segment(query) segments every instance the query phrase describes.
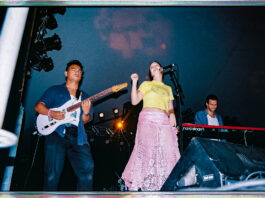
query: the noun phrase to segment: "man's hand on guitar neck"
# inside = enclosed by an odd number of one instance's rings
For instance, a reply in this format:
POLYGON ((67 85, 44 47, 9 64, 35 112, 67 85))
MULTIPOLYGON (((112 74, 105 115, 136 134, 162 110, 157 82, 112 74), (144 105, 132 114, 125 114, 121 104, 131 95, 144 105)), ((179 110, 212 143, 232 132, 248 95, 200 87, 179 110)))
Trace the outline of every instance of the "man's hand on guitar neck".
POLYGON ((88 122, 89 121, 91 117, 90 113, 91 107, 91 101, 88 99, 84 100, 83 100, 81 104, 81 105, 83 112, 82 118, 84 123, 84 124, 88 122))
POLYGON ((91 105, 91 101, 88 99, 84 100, 83 100, 81 104, 82 109, 84 113, 85 114, 89 114, 90 113, 91 105))

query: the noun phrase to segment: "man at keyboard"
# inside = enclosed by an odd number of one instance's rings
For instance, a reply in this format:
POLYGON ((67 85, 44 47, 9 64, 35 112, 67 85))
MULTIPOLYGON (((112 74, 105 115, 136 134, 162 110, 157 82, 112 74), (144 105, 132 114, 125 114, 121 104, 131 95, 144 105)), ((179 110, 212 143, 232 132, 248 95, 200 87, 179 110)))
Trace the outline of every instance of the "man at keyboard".
POLYGON ((211 94, 206 97, 206 109, 199 111, 195 114, 195 119, 194 117, 195 124, 208 125, 218 126, 222 126, 224 125, 223 122, 221 115, 215 112, 217 108, 218 104, 218 99, 216 95, 211 94))

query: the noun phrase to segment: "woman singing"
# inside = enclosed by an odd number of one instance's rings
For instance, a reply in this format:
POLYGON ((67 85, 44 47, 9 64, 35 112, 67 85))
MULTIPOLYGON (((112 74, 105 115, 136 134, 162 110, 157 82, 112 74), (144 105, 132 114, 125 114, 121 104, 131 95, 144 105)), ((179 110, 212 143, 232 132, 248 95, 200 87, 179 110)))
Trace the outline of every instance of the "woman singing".
POLYGON ((135 143, 132 153, 123 173, 122 178, 130 191, 158 191, 162 186, 171 172, 180 157, 178 146, 177 132, 176 125, 176 120, 174 112, 173 101, 174 100, 171 87, 164 84, 163 81, 163 69, 158 61, 153 61, 150 65, 149 71, 153 81, 144 81, 137 90, 138 75, 135 73, 131 75, 132 82, 131 101, 133 105, 137 105, 143 99, 143 108, 139 115, 135 143))

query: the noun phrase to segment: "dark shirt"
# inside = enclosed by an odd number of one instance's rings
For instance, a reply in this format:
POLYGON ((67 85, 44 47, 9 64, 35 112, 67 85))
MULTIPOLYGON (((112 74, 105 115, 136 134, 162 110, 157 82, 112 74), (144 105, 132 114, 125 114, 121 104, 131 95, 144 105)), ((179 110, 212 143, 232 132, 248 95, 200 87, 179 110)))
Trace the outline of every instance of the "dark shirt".
MULTIPOLYGON (((208 125, 207 113, 206 108, 205 110, 199 111, 195 114, 195 119, 194 117, 195 124, 206 125, 208 125)), ((219 126, 223 126, 224 125, 223 122, 221 115, 220 115, 217 113, 215 113, 215 115, 219 123, 219 126)))

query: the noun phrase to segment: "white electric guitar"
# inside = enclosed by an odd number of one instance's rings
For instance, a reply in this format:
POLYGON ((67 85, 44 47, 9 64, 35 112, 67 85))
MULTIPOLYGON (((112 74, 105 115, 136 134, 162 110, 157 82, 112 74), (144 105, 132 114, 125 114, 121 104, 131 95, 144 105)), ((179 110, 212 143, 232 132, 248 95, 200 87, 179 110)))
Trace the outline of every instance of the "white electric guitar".
MULTIPOLYGON (((37 129, 40 134, 44 135, 48 135, 52 133, 59 126, 63 124, 70 123, 76 118, 70 114, 74 113, 72 112, 81 106, 82 101, 75 104, 73 105, 69 103, 72 101, 68 101, 61 106, 57 108, 53 108, 50 110, 56 111, 60 111, 64 113, 66 117, 62 120, 58 120, 50 118, 48 115, 39 114, 36 121, 37 129)), ((92 96, 84 100, 90 100, 91 102, 112 92, 117 92, 122 89, 126 87, 127 87, 127 83, 123 83, 123 84, 116 85, 99 93, 92 96)))

